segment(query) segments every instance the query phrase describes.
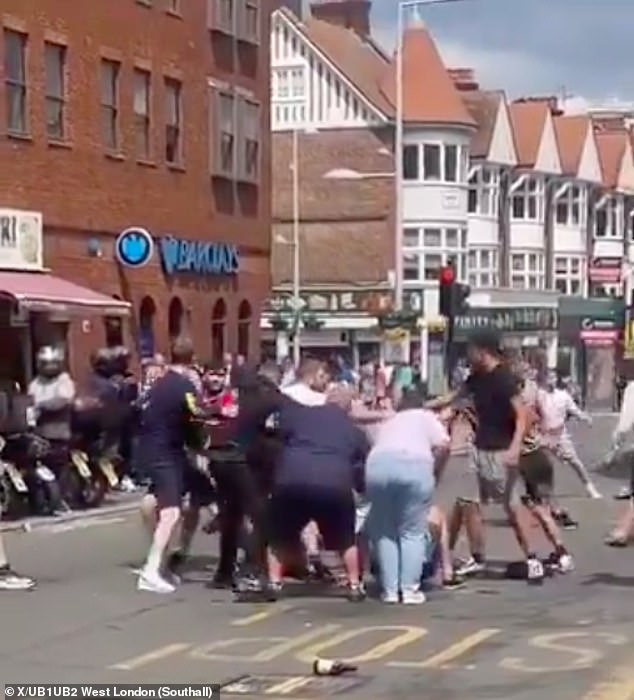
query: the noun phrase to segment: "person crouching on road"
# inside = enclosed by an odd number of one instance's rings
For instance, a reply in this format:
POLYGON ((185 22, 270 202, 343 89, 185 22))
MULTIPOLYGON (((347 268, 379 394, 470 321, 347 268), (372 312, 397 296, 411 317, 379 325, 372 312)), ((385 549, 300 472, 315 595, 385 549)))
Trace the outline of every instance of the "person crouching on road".
POLYGON ((154 384, 147 397, 142 413, 139 440, 139 451, 152 483, 152 490, 157 502, 158 518, 147 560, 139 576, 137 586, 139 590, 161 593, 172 593, 176 587, 163 576, 165 554, 171 538, 180 519, 183 495, 186 489, 185 481, 189 456, 186 448, 201 440, 203 414, 197 400, 196 388, 182 368, 191 365, 193 357, 193 346, 187 338, 175 340, 172 350, 173 366, 154 384))
POLYGON ((286 553, 296 551, 300 534, 311 520, 316 523, 325 549, 340 552, 348 578, 348 596, 351 601, 363 600, 365 596, 360 580, 359 559, 355 538, 355 507, 353 488, 360 488, 358 475, 362 470, 369 446, 365 433, 355 424, 349 414, 351 399, 350 393, 336 386, 323 406, 306 406, 286 396, 281 399, 278 412, 280 435, 283 443, 274 477, 272 493, 269 505, 269 545, 268 554, 269 598, 275 601, 282 591, 283 563, 286 553))
POLYGON ((366 491, 370 509, 367 527, 371 544, 379 565, 383 602, 391 603, 419 604, 425 602, 425 597, 420 588, 420 578, 426 556, 426 534, 427 512, 431 506, 436 481, 448 458, 450 440, 447 431, 435 414, 423 408, 423 397, 415 392, 406 392, 401 401, 398 412, 381 426, 366 465, 366 491))

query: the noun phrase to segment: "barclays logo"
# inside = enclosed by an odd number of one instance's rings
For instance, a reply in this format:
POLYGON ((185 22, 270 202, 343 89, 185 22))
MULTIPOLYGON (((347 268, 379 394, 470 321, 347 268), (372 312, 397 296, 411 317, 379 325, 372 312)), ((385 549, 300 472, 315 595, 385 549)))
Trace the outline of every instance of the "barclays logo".
POLYGON ((139 268, 147 264, 152 257, 154 252, 154 242, 150 233, 146 230, 141 228, 131 227, 120 233, 115 242, 115 257, 119 263, 128 267, 139 268))
POLYGON ((233 244, 208 242, 204 241, 190 241, 177 239, 172 236, 168 236, 160 239, 160 255, 165 274, 170 275, 181 273, 193 273, 201 275, 228 275, 237 274, 239 270, 239 254, 238 247, 233 244))

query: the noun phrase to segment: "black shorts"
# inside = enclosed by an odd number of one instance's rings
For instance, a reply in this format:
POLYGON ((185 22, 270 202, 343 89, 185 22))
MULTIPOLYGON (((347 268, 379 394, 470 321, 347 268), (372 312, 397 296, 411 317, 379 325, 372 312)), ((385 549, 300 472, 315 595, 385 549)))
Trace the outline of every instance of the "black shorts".
POLYGON ((161 509, 176 507, 181 508, 185 486, 185 470, 182 465, 175 463, 166 463, 148 467, 147 472, 150 479, 150 485, 148 492, 156 498, 158 508, 161 509))
POLYGON ((521 456, 519 463, 520 472, 524 481, 526 490, 526 495, 525 500, 529 503, 540 504, 546 501, 552 496, 554 484, 554 472, 552 463, 549 456, 546 451, 540 448, 521 456))
POLYGON ((355 506, 352 493, 334 489, 322 489, 306 486, 280 487, 276 489, 269 500, 268 533, 271 547, 289 547, 296 546, 301 532, 309 522, 316 521, 325 549, 336 551, 342 551, 355 544, 355 506))
POLYGON ((190 466, 185 469, 184 476, 184 493, 189 495, 189 502, 192 507, 205 507, 210 505, 215 499, 215 491, 208 475, 193 466, 190 466))

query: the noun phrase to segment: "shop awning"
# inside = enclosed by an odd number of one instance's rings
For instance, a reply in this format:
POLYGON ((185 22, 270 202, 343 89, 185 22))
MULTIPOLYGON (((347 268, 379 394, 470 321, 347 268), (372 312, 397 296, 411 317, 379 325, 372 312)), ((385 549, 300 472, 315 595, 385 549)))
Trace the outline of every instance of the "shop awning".
POLYGON ((0 271, 0 296, 14 300, 20 307, 26 310, 66 314, 89 313, 96 313, 100 315, 123 316, 129 315, 131 305, 127 302, 110 297, 44 272, 24 272, 0 271))

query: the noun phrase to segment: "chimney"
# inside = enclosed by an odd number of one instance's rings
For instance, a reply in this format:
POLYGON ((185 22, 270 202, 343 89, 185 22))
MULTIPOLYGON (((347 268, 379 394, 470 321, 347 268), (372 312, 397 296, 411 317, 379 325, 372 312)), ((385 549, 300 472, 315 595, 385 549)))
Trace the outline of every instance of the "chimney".
POLYGON ((554 116, 563 116, 564 112, 559 105, 559 98, 556 96, 533 96, 529 97, 524 97, 513 101, 516 103, 546 103, 553 117, 554 116))
POLYGON ((351 29, 363 38, 369 37, 371 33, 370 20, 371 0, 321 0, 321 2, 313 2, 311 5, 311 12, 313 17, 331 24, 351 29))
POLYGON ((453 81, 456 88, 460 91, 466 92, 479 90, 479 84, 476 80, 474 70, 470 68, 452 68, 448 70, 449 74, 453 81))

